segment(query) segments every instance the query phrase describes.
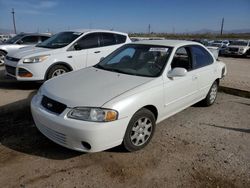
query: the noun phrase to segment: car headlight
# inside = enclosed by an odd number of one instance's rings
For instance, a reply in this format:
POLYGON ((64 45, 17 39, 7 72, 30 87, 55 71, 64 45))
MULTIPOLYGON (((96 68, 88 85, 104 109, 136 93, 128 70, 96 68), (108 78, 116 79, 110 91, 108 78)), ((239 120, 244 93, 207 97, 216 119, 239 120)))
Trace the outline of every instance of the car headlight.
POLYGON ((41 62, 45 60, 50 56, 48 55, 42 55, 40 56, 36 56, 28 58, 25 58, 23 61, 23 63, 36 63, 41 62))
POLYGON ((246 50, 244 48, 240 48, 239 50, 240 52, 244 52, 246 50))
POLYGON ((73 108, 67 115, 68 118, 76 119, 85 121, 102 122, 108 122, 112 121, 117 120, 118 116, 118 112, 114 110, 108 109, 99 108, 83 107, 76 107, 78 108, 73 108))

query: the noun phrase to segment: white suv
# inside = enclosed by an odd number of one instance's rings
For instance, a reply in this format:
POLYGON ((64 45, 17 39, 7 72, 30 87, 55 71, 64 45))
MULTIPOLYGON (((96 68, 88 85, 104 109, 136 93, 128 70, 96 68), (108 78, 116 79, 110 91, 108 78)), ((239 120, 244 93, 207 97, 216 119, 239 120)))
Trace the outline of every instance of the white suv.
POLYGON ((113 31, 99 30, 76 30, 72 31, 67 31, 56 34, 49 39, 37 45, 37 46, 19 50, 7 55, 5 60, 6 74, 13 77, 21 81, 33 81, 46 80, 70 71, 76 70, 97 64, 101 58, 106 56, 125 43, 131 42, 127 34, 113 31))

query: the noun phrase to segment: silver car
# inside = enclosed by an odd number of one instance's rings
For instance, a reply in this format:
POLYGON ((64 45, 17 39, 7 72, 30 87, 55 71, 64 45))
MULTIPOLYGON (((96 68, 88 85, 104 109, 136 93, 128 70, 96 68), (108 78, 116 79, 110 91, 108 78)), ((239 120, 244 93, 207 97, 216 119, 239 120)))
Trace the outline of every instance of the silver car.
POLYGON ((3 65, 5 56, 12 50, 16 50, 30 45, 34 45, 38 43, 42 42, 49 38, 50 38, 50 34, 29 33, 28 33, 21 33, 15 36, 16 37, 11 38, 5 42, 0 44, 0 65, 3 65))

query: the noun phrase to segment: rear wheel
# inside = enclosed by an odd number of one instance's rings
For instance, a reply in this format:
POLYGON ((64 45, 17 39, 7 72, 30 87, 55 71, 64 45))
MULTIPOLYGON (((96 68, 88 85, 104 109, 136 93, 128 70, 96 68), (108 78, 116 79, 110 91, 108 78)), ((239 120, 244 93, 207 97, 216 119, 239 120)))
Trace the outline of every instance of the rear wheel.
POLYGON ((68 68, 63 65, 56 65, 52 67, 49 71, 47 75, 47 79, 46 77, 47 80, 52 78, 63 74, 70 71, 68 68))
POLYGON ((202 102, 201 100, 202 104, 204 104, 206 106, 212 106, 210 105, 214 104, 215 101, 217 96, 218 88, 218 83, 216 80, 212 85, 206 97, 202 102))
POLYGON ((155 118, 152 112, 146 109, 141 109, 134 114, 130 121, 125 134, 123 142, 123 147, 124 145, 125 149, 132 152, 133 151, 139 150, 145 147, 150 141, 153 135, 155 128, 155 118))
POLYGON ((6 55, 6 53, 2 51, 0 51, 0 66, 4 64, 4 59, 6 55))

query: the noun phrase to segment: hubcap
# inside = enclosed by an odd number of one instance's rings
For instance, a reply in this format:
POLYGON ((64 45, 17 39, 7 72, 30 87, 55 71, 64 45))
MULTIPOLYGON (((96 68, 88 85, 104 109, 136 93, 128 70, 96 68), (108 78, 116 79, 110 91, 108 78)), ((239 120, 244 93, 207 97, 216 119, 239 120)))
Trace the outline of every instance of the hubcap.
POLYGON ((151 120, 145 117, 144 117, 137 120, 132 128, 132 130, 130 136, 131 142, 136 146, 140 146, 146 143, 152 133, 152 124, 151 120))
POLYGON ((54 71, 52 75, 52 78, 60 75, 65 73, 67 72, 63 69, 58 69, 54 71))
POLYGON ((214 84, 211 89, 210 96, 210 101, 212 104, 215 100, 217 95, 217 86, 218 85, 214 84))

